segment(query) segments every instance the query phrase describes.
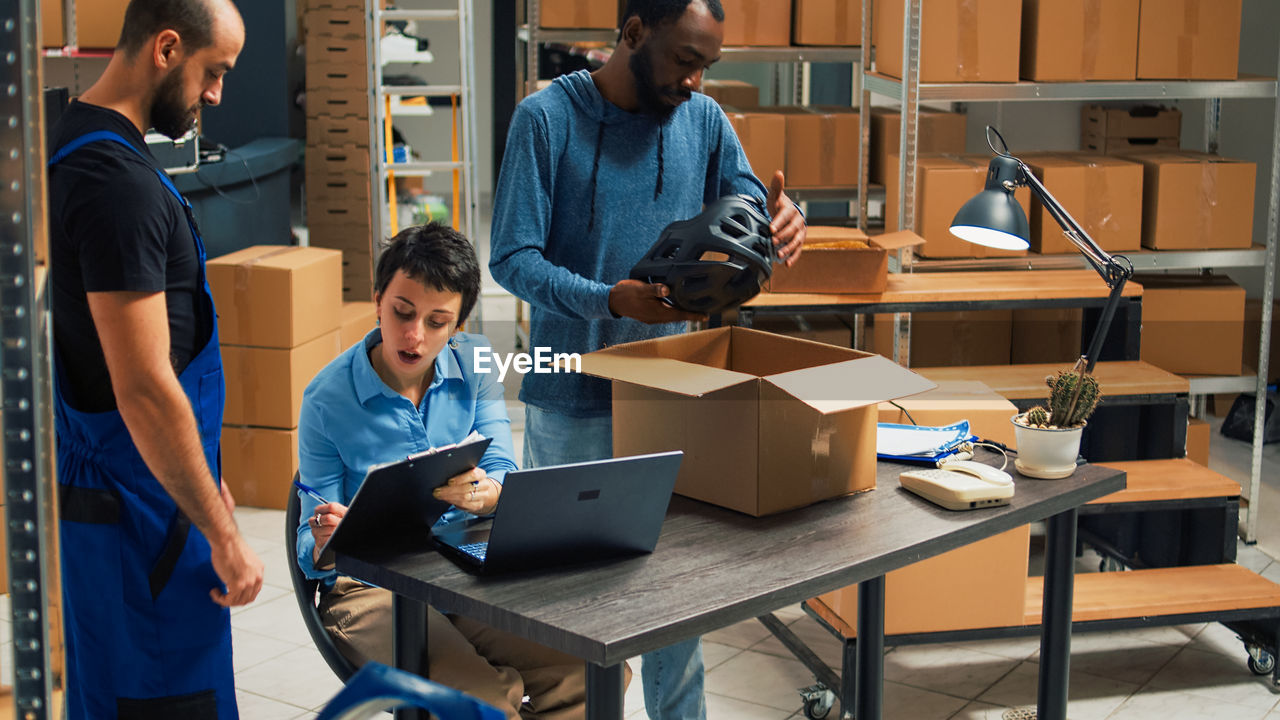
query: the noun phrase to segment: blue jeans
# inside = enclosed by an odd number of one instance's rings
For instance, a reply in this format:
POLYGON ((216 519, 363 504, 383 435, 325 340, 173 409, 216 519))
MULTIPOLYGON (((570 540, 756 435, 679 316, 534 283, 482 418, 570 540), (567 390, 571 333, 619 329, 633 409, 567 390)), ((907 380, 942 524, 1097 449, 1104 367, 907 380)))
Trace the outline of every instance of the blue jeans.
MULTIPOLYGON (((689 640, 643 655, 641 671, 646 709, 650 720, 705 720, 704 670, 700 637, 689 640)), ((526 405, 524 437, 524 468, 529 468, 589 461, 613 457, 611 420, 609 416, 578 418, 526 405)))

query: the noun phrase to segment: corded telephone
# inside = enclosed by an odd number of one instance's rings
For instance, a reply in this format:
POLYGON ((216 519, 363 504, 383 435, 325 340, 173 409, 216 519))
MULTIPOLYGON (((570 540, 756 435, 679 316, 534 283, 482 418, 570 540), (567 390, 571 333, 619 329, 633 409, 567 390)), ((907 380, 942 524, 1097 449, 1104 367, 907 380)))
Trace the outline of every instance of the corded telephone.
POLYGON ((940 461, 938 468, 925 468, 901 472, 899 479, 902 487, 948 509, 961 510, 1007 505, 1014 493, 1014 484, 1011 476, 1002 470, 979 462, 955 460, 940 461))

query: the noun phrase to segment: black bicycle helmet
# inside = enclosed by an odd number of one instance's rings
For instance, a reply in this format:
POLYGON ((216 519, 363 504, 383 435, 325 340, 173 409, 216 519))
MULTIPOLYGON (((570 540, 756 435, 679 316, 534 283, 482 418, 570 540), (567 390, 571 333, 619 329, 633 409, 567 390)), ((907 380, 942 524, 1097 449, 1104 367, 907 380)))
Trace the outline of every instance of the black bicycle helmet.
POLYGON ((768 218, 760 200, 747 195, 728 195, 710 204, 695 218, 671 223, 662 232, 658 240, 630 272, 630 278, 667 285, 670 289, 669 304, 686 311, 707 314, 719 313, 736 307, 757 295, 771 275, 773 263, 776 259, 768 218))

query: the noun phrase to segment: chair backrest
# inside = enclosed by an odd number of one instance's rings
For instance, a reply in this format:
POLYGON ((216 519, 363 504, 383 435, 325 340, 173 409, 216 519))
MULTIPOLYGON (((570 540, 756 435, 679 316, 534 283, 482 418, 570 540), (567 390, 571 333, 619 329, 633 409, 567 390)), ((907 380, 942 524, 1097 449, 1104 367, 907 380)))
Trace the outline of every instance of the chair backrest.
POLYGON ((306 578, 297 562, 297 533, 300 517, 300 500, 297 492, 291 486, 285 516, 285 536, 288 553, 287 563, 296 598, 306 627, 315 645, 328 665, 345 684, 358 669, 339 650, 324 627, 317 608, 318 581, 306 578))

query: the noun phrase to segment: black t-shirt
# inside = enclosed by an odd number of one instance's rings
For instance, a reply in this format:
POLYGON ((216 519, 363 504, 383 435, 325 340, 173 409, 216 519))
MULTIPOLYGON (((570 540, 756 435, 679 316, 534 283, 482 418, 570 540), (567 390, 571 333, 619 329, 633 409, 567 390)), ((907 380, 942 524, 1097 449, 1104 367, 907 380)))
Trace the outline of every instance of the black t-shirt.
POLYGON ((117 407, 102 349, 89 309, 86 292, 164 292, 167 306, 171 362, 179 375, 209 340, 212 331, 199 278, 200 259, 182 204, 163 186, 142 135, 128 119, 113 110, 73 101, 56 124, 50 155, 83 134, 100 130, 114 131, 144 153, 147 159, 113 140, 86 144, 49 170, 51 284, 55 347, 64 375, 64 399, 77 410, 100 413, 117 407))

